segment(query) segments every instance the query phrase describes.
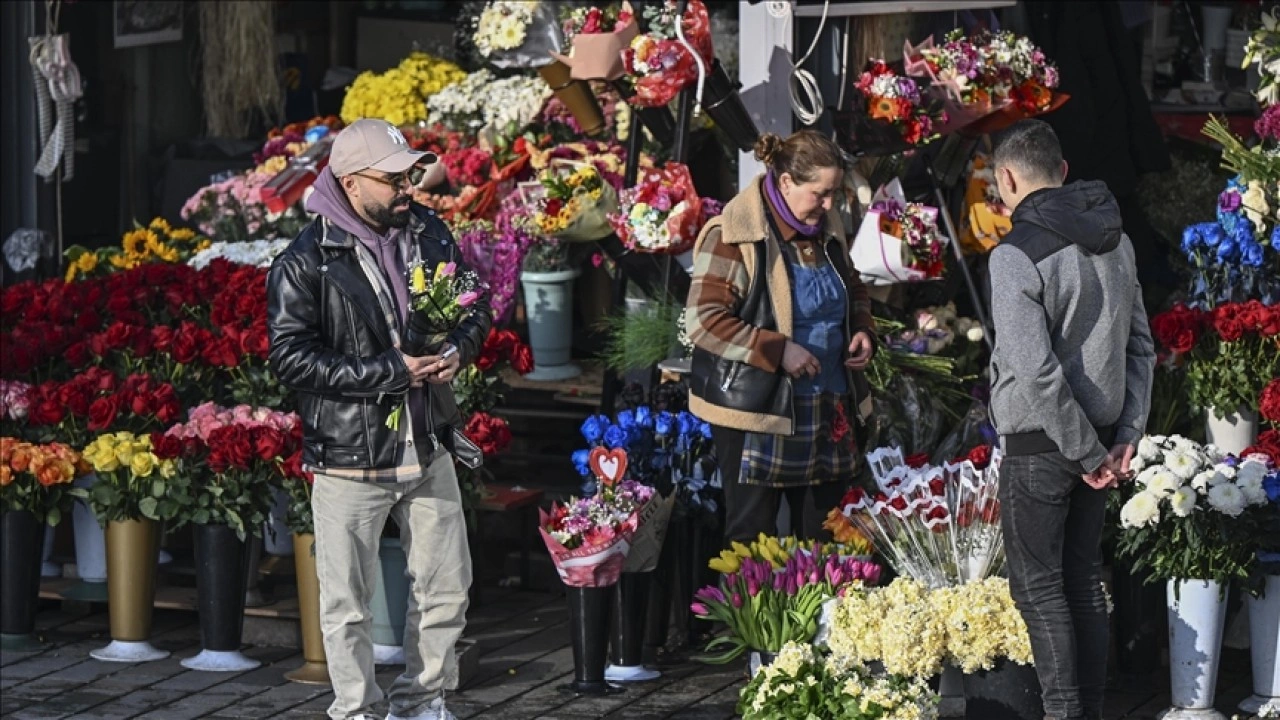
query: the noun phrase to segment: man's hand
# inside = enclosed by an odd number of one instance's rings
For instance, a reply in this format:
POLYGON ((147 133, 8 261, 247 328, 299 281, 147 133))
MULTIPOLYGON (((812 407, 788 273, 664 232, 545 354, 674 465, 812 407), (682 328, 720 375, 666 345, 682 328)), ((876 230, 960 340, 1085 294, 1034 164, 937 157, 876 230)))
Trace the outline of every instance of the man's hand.
POLYGON ((810 352, 800 345, 791 341, 786 341, 782 361, 783 370, 789 375, 794 378, 804 375, 815 376, 821 372, 820 362, 810 352))
POLYGON ((845 361, 845 366, 853 370, 864 370, 870 361, 874 350, 874 342, 869 333, 865 331, 856 331, 848 348, 849 357, 845 361))
POLYGON ((1089 486, 1096 490, 1102 490, 1116 487, 1118 484, 1118 476, 1114 465, 1110 456, 1108 456, 1100 467, 1091 473, 1086 474, 1082 476, 1083 481, 1089 486))
POLYGON ((416 357, 407 355, 401 351, 402 358, 409 370, 411 378, 410 387, 420 387, 424 382, 428 381, 432 374, 431 366, 438 358, 433 356, 425 357, 416 357))
POLYGON ((429 361, 428 367, 429 373, 426 379, 431 384, 448 384, 453 380, 460 366, 460 356, 456 347, 451 344, 446 343, 440 355, 436 356, 428 356, 422 359, 429 361))
POLYGON ((1111 450, 1109 456, 1109 461, 1118 480, 1130 480, 1135 474, 1130 467, 1131 462, 1136 450, 1132 444, 1116 444, 1111 450))

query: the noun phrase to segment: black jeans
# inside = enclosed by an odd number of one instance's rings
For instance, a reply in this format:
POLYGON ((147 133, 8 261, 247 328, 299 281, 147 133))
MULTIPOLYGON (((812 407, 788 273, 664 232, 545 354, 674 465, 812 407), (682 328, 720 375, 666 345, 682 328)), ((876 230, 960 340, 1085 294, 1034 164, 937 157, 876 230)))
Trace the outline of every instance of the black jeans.
POLYGON ((1093 490, 1082 481, 1080 465, 1054 452, 1004 458, 1000 473, 999 496, 1011 594, 1027 625, 1041 688, 1045 715, 1056 718, 1100 717, 1105 687, 1109 626, 1102 584, 1100 543, 1108 491, 1093 490))
POLYGON ((828 482, 819 485, 779 488, 740 484, 738 480, 745 435, 743 431, 713 425, 713 438, 719 463, 724 494, 725 516, 725 547, 735 540, 746 544, 756 540, 760 532, 770 535, 777 534, 777 519, 782 497, 786 496, 790 512, 792 534, 803 539, 831 540, 830 534, 820 528, 828 512, 838 504, 846 489, 846 483, 828 482), (811 503, 813 512, 805 514, 811 503))

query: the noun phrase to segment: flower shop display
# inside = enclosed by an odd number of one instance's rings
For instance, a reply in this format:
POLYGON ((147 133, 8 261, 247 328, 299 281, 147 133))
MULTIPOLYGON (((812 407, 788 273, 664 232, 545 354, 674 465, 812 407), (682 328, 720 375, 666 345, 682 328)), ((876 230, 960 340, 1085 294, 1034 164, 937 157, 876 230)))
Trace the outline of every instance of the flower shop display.
POLYGON ((569 66, 572 78, 584 80, 617 80, 625 72, 622 57, 624 51, 640 32, 630 3, 624 2, 619 6, 611 3, 603 6, 577 6, 566 4, 561 8, 561 30, 568 48, 567 54, 552 54, 556 59, 569 66))
POLYGON ((530 206, 534 224, 542 234, 570 242, 586 242, 598 240, 613 232, 608 216, 618 210, 618 196, 613 186, 605 182, 598 169, 591 164, 562 160, 553 160, 550 166, 539 174, 536 182, 520 184, 521 194, 530 206))
POLYGON ((869 538, 899 574, 914 578, 934 588, 953 586, 993 576, 1003 567, 1004 555, 997 496, 1001 452, 980 445, 963 458, 937 466, 928 464, 928 456, 905 459, 898 448, 882 448, 866 455, 879 491, 871 494, 856 486, 841 501, 842 513, 869 538))
POLYGON ((460 82, 446 87, 426 100, 430 122, 439 124, 450 131, 514 135, 534 121, 551 95, 551 89, 542 80, 520 75, 498 79, 489 69, 481 69, 468 75, 460 82))
POLYGON ((623 67, 635 92, 628 102, 638 107, 658 107, 668 105, 678 93, 705 78, 714 59, 710 29, 710 18, 703 0, 689 0, 682 16, 677 19, 677 3, 673 0, 666 0, 659 4, 646 5, 641 13, 646 20, 647 32, 636 35, 622 52, 623 67), (677 21, 681 23, 679 35, 676 26, 677 21))
POLYGON ((1179 304, 1151 319, 1152 334, 1162 348, 1170 353, 1169 362, 1185 372, 1187 398, 1192 406, 1205 411, 1210 441, 1227 451, 1239 453, 1252 444, 1257 434, 1257 409, 1262 390, 1274 378, 1280 376, 1280 355, 1276 351, 1276 339, 1280 334, 1280 305, 1267 306, 1255 300, 1242 303, 1223 303, 1206 312, 1179 304))
POLYGON ((120 247, 109 247, 91 251, 77 245, 68 248, 63 254, 68 264, 64 279, 68 284, 79 278, 102 275, 117 269, 130 269, 146 263, 161 262, 175 263, 188 261, 192 256, 210 247, 211 241, 186 228, 173 228, 162 218, 156 217, 145 227, 138 226, 123 235, 120 247))
POLYGON ((567 687, 577 693, 599 694, 611 691, 605 680, 605 659, 609 630, 609 600, 622 572, 629 550, 629 544, 653 499, 653 489, 627 477, 628 456, 625 450, 596 447, 590 454, 589 465, 600 481, 599 491, 590 497, 574 498, 565 506, 554 502, 550 512, 540 510, 540 532, 558 572, 568 591, 571 623, 570 627, 574 658, 574 679, 567 687))
POLYGON ((935 47, 932 36, 914 49, 908 42, 904 50, 905 69, 909 75, 930 77, 932 91, 944 98, 948 117, 940 133, 962 130, 975 135, 994 133, 1017 120, 1048 112, 1066 102, 1066 95, 1054 92, 1059 78, 1057 69, 1028 38, 1008 31, 994 32, 984 30, 968 38, 957 29, 947 34, 943 46, 935 47))
POLYGON ((726 647, 720 654, 703 656, 705 662, 726 663, 746 653, 776 654, 789 642, 811 642, 817 633, 819 616, 824 603, 841 593, 878 582, 881 568, 873 562, 842 554, 840 546, 814 543, 788 551, 777 538, 763 536, 749 547, 735 541, 731 550, 712 561, 711 567, 723 569, 719 584, 699 589, 691 607, 695 617, 728 625, 728 633, 713 640, 706 647, 707 654, 726 647))
POLYGON ((448 86, 464 80, 466 73, 453 63, 422 52, 410 53, 398 66, 380 74, 369 71, 362 72, 347 90, 344 96, 340 116, 343 122, 349 124, 360 118, 380 118, 399 126, 408 125, 427 118, 426 101, 433 95, 448 86))
POLYGON ((823 655, 807 643, 788 642, 768 666, 764 667, 742 690, 737 710, 745 720, 778 720, 799 717, 827 720, 930 720, 937 717, 938 696, 922 680, 890 675, 875 675, 861 666, 834 655, 823 655))
MULTIPOLYGON (((1280 207, 1280 191, 1275 189, 1280 178, 1278 174, 1246 180, 1239 175, 1231 179, 1219 197, 1216 221, 1188 225, 1183 234, 1181 247, 1192 270, 1192 284, 1189 290, 1189 304, 1208 311, 1219 304, 1257 299, 1268 306, 1280 302, 1280 251, 1275 246, 1279 226, 1274 221, 1274 208, 1280 207)), ((1227 133, 1221 141, 1239 143, 1227 133)))
POLYGON ((940 109, 941 103, 924 95, 914 79, 898 74, 882 60, 871 60, 852 86, 855 94, 852 112, 837 113, 837 135, 843 147, 856 156, 891 154, 923 145, 938 137, 938 128, 947 121, 946 113, 940 109))
POLYGON ((45 527, 57 525, 74 496, 82 492, 71 488, 72 479, 89 471, 79 453, 62 443, 34 444, 4 435, 0 440, 0 567, 2 603, 3 610, 0 614, 0 646, 9 651, 31 651, 41 646, 33 637, 43 554, 42 549, 46 541, 45 527))
POLYGON ((253 240, 237 242, 214 242, 193 254, 187 262, 190 266, 198 270, 208 267, 210 263, 219 259, 239 265, 244 265, 262 268, 269 268, 275 257, 285 250, 293 241, 293 237, 281 237, 273 240, 253 240))
POLYGON ((1240 459, 1179 436, 1146 436, 1140 441, 1131 468, 1138 473, 1136 480, 1124 489, 1127 496, 1121 511, 1117 553, 1131 562, 1135 572, 1147 571, 1149 581, 1166 580, 1170 629, 1170 668, 1174 708, 1212 709, 1226 609, 1226 596, 1231 580, 1248 578, 1257 546, 1250 524, 1239 520, 1249 507, 1266 505, 1268 498, 1264 485, 1268 464, 1257 458, 1240 459))
POLYGON ((615 231, 626 246, 634 251, 677 255, 691 249, 705 221, 702 199, 697 195, 688 166, 670 161, 660 169, 648 169, 642 172, 635 186, 622 191, 619 196, 619 210, 608 217, 615 231))
POLYGON ((496 325, 506 324, 515 305, 515 295, 519 286, 520 269, 531 238, 527 235, 515 232, 500 232, 493 221, 483 220, 465 220, 452 223, 452 231, 465 263, 476 272, 480 279, 489 289, 490 308, 496 325))
POLYGON ((185 202, 180 212, 181 218, 197 227, 201 233, 215 241, 230 242, 294 237, 310 221, 298 205, 290 206, 280 213, 273 213, 263 202, 261 192, 272 177, 253 171, 241 174, 234 174, 200 189, 185 202))
POLYGON ((1247 68, 1251 65, 1257 64, 1260 80, 1255 96, 1264 108, 1275 107, 1280 101, 1280 82, 1276 81, 1280 73, 1280 36, 1280 14, 1273 8, 1270 12, 1261 14, 1261 26, 1254 31, 1246 45, 1242 68, 1247 68))
POLYGON ((964 200, 964 216, 967 221, 962 224, 959 242, 967 254, 982 254, 988 252, 1012 229, 1011 210, 1003 203, 997 186, 991 157, 981 152, 975 152, 970 162, 964 200))
POLYGON ((919 282, 940 278, 944 268, 944 252, 947 240, 938 231, 938 209, 922 203, 907 202, 900 181, 895 179, 877 191, 854 239, 850 255, 864 282, 874 285, 919 282))

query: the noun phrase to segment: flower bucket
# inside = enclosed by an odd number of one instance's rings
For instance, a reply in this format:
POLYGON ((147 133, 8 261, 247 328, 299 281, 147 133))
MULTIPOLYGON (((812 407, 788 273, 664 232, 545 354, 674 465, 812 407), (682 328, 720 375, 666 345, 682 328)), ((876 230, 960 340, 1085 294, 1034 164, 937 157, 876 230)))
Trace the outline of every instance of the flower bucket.
POLYGON ((1170 675, 1173 706, 1164 717, 1178 718, 1180 710, 1195 710, 1194 717, 1223 719, 1222 715, 1213 710, 1226 613, 1225 593, 1220 595, 1221 586, 1216 581, 1198 580, 1168 580, 1166 588, 1166 598, 1169 628, 1170 675))
POLYGON ((717 58, 705 82, 702 109, 742 152, 750 152, 759 136, 759 131, 755 123, 746 109, 739 93, 741 85, 731 79, 717 58))
POLYGON ((315 534, 294 534, 293 538, 302 644, 304 665, 285 674, 285 678, 295 683, 324 685, 331 684, 320 622, 319 586, 314 548, 315 534))
POLYGON ((641 682, 655 679, 661 676, 660 672, 643 667, 643 645, 651 582, 651 572, 623 572, 614 588, 613 597, 613 632, 611 646, 611 662, 605 671, 605 680, 612 682, 641 682))
POLYGON ((579 376, 581 369, 570 362, 572 345, 573 282, 579 273, 575 268, 553 272, 525 272, 521 274, 530 341, 535 368, 525 379, 536 381, 549 381, 564 380, 579 376))
POLYGON ((371 607, 372 621, 372 635, 375 663, 383 665, 404 665, 403 643, 410 590, 410 584, 406 575, 407 559, 399 539, 395 537, 383 537, 380 542, 379 555, 381 578, 375 585, 374 599, 371 607))
POLYGON ((1241 407, 1219 418, 1216 407, 1206 411, 1206 440, 1226 453, 1239 454, 1254 443, 1258 432, 1258 414, 1252 409, 1241 407))
POLYGON ((992 669, 964 675, 963 680, 965 703, 965 717, 974 720, 1040 720, 1044 717, 1039 680, 1034 667, 1000 659, 992 669))
POLYGON ((765 651, 751 650, 748 654, 748 677, 753 678, 763 669, 773 663, 777 657, 777 653, 765 651))
POLYGON ((619 692, 620 688, 607 683, 605 677, 605 668, 609 636, 610 606, 614 591, 612 586, 596 587, 574 587, 566 586, 566 593, 569 606, 571 643, 574 661, 574 676, 572 681, 559 689, 563 691, 583 695, 599 695, 619 692))
POLYGON ((293 556, 295 543, 291 532, 286 523, 287 511, 289 499, 285 491, 277 487, 272 490, 275 501, 270 512, 268 521, 265 525, 263 537, 263 550, 270 556, 293 556))
MULTIPOLYGON (((103 602, 107 600, 107 585, 108 575, 105 531, 85 500, 76 499, 73 505, 72 516, 76 563, 76 570, 79 581, 68 590, 67 594, 70 599, 86 601, 103 602)), ((75 480, 74 487, 89 490, 97 481, 97 474, 90 473, 75 480)))
POLYGON ((1280 714, 1280 663, 1276 660, 1280 652, 1280 575, 1267 575, 1265 583, 1265 594, 1258 598, 1250 596, 1246 598, 1251 632, 1251 654, 1253 695, 1241 702, 1238 709, 1261 717, 1265 709, 1280 714))
POLYGON ((557 60, 538 68, 539 74, 549 85, 557 97, 571 112, 583 130, 584 135, 593 136, 604 130, 605 126, 604 118, 595 96, 590 86, 586 81, 573 79, 570 67, 561 61, 557 60))
POLYGON ((44 648, 33 635, 38 605, 44 526, 34 514, 27 510, 10 510, 0 513, 0 621, 0 648, 13 652, 33 652, 44 648))
POLYGON ((226 672, 237 672, 257 668, 261 663, 240 653, 246 594, 247 574, 251 551, 250 543, 256 543, 258 539, 251 536, 242 542, 231 527, 223 524, 195 524, 193 528, 196 565, 197 599, 199 611, 202 650, 198 655, 181 661, 181 666, 194 670, 226 672))
POLYGON ((91 657, 103 661, 128 663, 158 660, 168 657, 170 653, 153 647, 148 641, 151 629, 157 567, 156 561, 159 542, 159 525, 154 521, 145 519, 109 522, 106 531, 107 579, 109 621, 112 642, 108 646, 91 652, 91 657))

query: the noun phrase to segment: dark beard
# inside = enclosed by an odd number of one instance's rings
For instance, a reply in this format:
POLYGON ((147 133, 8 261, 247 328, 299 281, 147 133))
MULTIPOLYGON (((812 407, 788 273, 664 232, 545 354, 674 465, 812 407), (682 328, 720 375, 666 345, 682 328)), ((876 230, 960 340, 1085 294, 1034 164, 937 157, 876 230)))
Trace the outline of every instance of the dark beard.
POLYGON ((409 201, 407 197, 396 197, 392 203, 386 206, 373 207, 365 206, 364 210, 369 219, 381 227, 392 229, 401 229, 408 226, 411 216, 411 209, 407 206, 402 210, 394 210, 393 206, 397 203, 409 201))

